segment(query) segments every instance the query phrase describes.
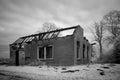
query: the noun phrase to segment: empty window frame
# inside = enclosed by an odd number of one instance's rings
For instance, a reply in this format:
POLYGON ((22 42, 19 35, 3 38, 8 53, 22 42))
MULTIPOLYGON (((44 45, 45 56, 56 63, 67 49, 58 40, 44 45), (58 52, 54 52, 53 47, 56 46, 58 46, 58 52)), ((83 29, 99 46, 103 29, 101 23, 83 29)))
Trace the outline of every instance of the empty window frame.
POLYGON ((83 44, 83 60, 85 57, 85 44, 83 44))
POLYGON ((38 49, 38 51, 39 57, 38 55, 39 59, 52 59, 53 57, 53 46, 51 45, 47 46, 43 47, 41 45, 38 49))
POLYGON ((38 51, 39 49, 39 59, 44 59, 44 55, 45 57, 44 52, 44 47, 39 47, 38 51))
POLYGON ((77 41, 76 46, 77 44, 77 58, 80 58, 80 41, 77 41))
POLYGON ((89 59, 89 46, 87 46, 87 59, 89 59))
POLYGON ((46 46, 46 58, 53 58, 53 53, 52 55, 53 51, 53 46, 46 46))

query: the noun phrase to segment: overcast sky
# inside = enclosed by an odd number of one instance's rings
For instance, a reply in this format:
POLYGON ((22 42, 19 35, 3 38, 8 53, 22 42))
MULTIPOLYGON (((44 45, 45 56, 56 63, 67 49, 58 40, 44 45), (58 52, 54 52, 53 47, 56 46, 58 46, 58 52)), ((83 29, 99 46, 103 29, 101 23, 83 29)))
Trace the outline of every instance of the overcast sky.
POLYGON ((89 30, 87 29, 92 26, 93 22, 101 19, 103 15, 104 15, 110 11, 113 10, 120 10, 120 0, 0 0, 0 45, 7 45, 13 42, 18 38, 26 35, 35 33, 41 27, 44 22, 50 22, 54 23, 61 28, 66 27, 78 25, 78 24, 81 25, 84 30, 84 33, 86 37, 90 40, 91 40, 91 36, 89 30))

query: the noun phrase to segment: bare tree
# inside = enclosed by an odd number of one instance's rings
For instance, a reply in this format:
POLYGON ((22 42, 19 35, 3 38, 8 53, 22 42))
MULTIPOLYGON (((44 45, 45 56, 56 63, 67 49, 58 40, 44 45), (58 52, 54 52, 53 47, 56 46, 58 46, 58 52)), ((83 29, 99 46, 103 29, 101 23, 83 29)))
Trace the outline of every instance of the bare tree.
POLYGON ((109 33, 109 34, 106 39, 110 44, 113 44, 117 39, 119 35, 120 37, 120 11, 119 11, 116 10, 112 11, 107 14, 103 17, 103 19, 105 23, 106 28, 109 33))
POLYGON ((100 61, 102 59, 102 55, 103 51, 102 53, 103 49, 103 45, 102 45, 104 41, 104 32, 105 34, 104 24, 101 20, 100 22, 95 22, 93 26, 92 33, 94 36, 94 41, 96 41, 99 45, 100 57, 100 61))
POLYGON ((44 23, 43 24, 42 28, 38 31, 36 32, 46 32, 54 30, 59 29, 54 23, 46 22, 44 23))
POLYGON ((120 63, 120 35, 115 42, 114 45, 113 53, 113 57, 111 58, 113 58, 115 63, 120 63))

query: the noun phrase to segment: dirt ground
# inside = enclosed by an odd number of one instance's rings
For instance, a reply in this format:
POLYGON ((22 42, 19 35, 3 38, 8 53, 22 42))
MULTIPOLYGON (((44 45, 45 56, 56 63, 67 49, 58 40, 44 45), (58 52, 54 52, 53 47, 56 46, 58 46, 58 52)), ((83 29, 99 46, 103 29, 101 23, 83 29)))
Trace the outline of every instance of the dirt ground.
POLYGON ((30 79, 17 76, 13 76, 0 73, 0 80, 32 80, 30 79))
POLYGON ((120 64, 95 64, 93 65, 88 66, 86 65, 82 65, 66 67, 54 67, 50 66, 52 67, 43 66, 39 67, 41 66, 4 66, 6 65, 0 66, 0 80, 119 80, 120 78, 120 64))

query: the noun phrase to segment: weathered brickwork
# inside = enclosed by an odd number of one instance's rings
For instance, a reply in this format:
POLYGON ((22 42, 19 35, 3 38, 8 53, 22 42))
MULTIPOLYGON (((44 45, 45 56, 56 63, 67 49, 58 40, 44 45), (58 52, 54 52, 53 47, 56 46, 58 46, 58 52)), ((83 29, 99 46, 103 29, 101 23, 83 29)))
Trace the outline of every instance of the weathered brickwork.
MULTIPOLYGON (((56 66, 67 66, 78 65, 82 64, 89 63, 91 59, 91 46, 87 39, 84 37, 83 36, 83 30, 80 26, 76 26, 73 34, 72 35, 68 35, 63 37, 59 37, 48 39, 38 40, 34 38, 31 42, 24 45, 24 48, 22 48, 22 45, 15 44, 11 44, 10 47, 10 56, 12 64, 14 64, 23 65, 28 64, 36 60, 36 61, 40 61, 44 63, 45 65, 56 66), (40 53, 39 51, 39 47, 44 47, 44 53, 45 53, 46 53, 47 49, 46 51, 46 46, 50 46, 48 45, 52 46, 52 58, 46 58, 46 56, 44 59, 40 59, 39 57, 40 53), (23 49, 16 48, 17 45, 19 47, 23 49), (18 54, 16 57, 16 53, 18 52, 18 54), (18 57, 19 59, 16 58, 18 57)), ((22 42, 25 42, 25 38, 24 41, 22 42)), ((46 54, 43 55, 45 56, 46 54)), ((62 29, 61 30, 62 32, 62 29)))

